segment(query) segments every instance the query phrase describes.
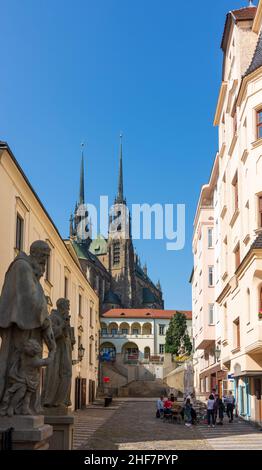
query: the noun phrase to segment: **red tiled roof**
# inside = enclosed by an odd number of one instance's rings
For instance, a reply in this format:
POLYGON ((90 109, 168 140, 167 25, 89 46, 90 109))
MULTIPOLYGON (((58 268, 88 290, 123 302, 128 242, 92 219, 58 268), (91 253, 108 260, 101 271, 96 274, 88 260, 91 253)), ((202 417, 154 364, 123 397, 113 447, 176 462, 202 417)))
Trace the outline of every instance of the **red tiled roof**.
POLYGON ((172 310, 148 309, 110 309, 101 316, 107 318, 156 318, 171 319, 177 312, 184 313, 188 320, 192 319, 192 311, 172 310))
POLYGON ((232 21, 243 21, 254 20, 256 14, 257 8, 256 6, 252 7, 246 7, 239 9, 230 11, 226 16, 226 19, 222 38, 221 45, 222 50, 225 51, 226 45, 228 38, 232 21))
POLYGON ((239 9, 231 11, 231 12, 237 21, 254 19, 256 14, 257 8, 256 6, 252 7, 246 7, 239 9))

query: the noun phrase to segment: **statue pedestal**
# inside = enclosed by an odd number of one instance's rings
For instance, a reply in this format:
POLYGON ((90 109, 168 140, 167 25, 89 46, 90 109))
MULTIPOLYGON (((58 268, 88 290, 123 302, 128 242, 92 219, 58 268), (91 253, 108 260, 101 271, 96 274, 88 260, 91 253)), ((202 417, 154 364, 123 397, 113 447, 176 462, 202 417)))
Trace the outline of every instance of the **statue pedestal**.
POLYGON ((15 415, 12 417, 0 417, 0 433, 4 432, 8 429, 13 428, 12 439, 12 450, 47 450, 49 447, 49 440, 52 436, 53 432, 52 426, 44 423, 44 416, 42 415, 37 416, 33 415, 15 415))
POLYGON ((44 411, 45 414, 44 419, 45 424, 53 426, 53 434, 50 440, 49 450, 73 450, 74 424, 74 416, 69 412, 67 408, 61 408, 45 408, 44 411))

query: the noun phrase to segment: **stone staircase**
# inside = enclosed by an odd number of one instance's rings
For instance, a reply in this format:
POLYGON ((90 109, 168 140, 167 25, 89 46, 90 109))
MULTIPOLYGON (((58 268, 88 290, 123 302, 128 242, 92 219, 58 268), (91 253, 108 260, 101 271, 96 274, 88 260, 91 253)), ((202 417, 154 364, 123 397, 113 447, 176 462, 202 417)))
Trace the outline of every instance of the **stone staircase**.
POLYGON ((145 398, 150 397, 158 397, 162 395, 168 395, 168 386, 160 379, 153 380, 155 381, 149 380, 135 380, 123 386, 119 390, 119 397, 141 397, 145 398))

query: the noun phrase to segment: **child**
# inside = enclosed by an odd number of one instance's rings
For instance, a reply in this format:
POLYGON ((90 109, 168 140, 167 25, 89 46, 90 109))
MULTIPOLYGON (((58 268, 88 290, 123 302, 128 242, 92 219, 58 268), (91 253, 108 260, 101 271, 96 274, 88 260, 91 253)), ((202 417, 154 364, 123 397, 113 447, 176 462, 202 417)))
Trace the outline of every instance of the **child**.
POLYGON ((20 355, 14 363, 9 374, 9 381, 10 385, 6 390, 0 415, 4 415, 6 414, 10 417, 16 414, 28 415, 32 414, 30 410, 30 402, 32 394, 38 389, 40 382, 40 370, 42 366, 46 366, 51 362, 52 358, 42 359, 42 349, 39 343, 33 339, 29 339, 24 344, 20 355))
POLYGON ((207 405, 207 411, 208 423, 208 427, 210 427, 211 419, 212 417, 212 427, 215 427, 215 422, 214 407, 215 399, 214 394, 211 394, 209 397, 207 405))

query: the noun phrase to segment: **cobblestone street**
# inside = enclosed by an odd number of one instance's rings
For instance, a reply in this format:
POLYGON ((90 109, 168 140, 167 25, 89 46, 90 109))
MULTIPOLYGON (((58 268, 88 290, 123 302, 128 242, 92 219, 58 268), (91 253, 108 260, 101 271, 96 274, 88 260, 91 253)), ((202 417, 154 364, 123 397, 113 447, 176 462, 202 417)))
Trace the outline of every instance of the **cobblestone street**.
POLYGON ((226 417, 224 426, 209 429, 206 425, 194 426, 188 428, 183 425, 171 424, 155 418, 155 402, 151 400, 131 400, 115 401, 113 406, 109 408, 95 407, 79 412, 77 418, 75 437, 76 448, 92 450, 212 450, 249 449, 260 450, 262 446, 262 433, 249 424, 239 420, 232 424, 228 424, 226 417))

